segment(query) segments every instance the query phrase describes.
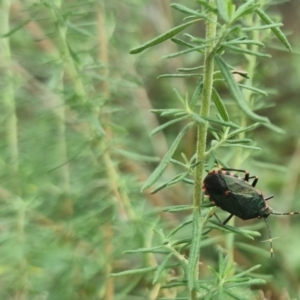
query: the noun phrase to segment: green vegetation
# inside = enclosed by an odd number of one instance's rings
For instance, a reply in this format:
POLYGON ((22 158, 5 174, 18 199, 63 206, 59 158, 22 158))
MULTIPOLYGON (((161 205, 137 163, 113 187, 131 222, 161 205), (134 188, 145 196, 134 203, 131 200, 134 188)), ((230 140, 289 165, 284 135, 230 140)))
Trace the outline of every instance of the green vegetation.
POLYGON ((212 206, 202 192, 202 182, 207 171, 219 165, 248 170, 260 178, 257 186, 266 196, 275 195, 268 203, 275 211, 300 211, 298 184, 300 166, 299 153, 300 142, 298 126, 299 60, 297 35, 300 4, 296 1, 213 0, 171 3, 167 1, 114 1, 52 0, 22 1, 2 0, 0 6, 1 121, 0 174, 0 227, 1 231, 0 274, 0 299, 35 300, 214 299, 288 299, 299 297, 298 289, 300 262, 298 237, 300 217, 269 217, 275 255, 271 260, 267 228, 262 220, 244 221, 234 218, 224 227, 213 217, 214 212, 223 220, 229 215, 212 206))

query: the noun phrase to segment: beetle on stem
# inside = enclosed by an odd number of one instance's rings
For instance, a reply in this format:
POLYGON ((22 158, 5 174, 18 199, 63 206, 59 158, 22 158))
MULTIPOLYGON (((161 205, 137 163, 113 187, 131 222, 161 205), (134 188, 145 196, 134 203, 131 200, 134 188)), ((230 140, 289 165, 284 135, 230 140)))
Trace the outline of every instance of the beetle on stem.
POLYGON ((213 204, 230 213, 230 214, 222 223, 224 226, 234 215, 244 220, 247 220, 257 218, 263 218, 267 226, 269 235, 271 256, 272 258, 274 253, 273 249, 271 233, 267 219, 270 214, 277 215, 289 215, 300 214, 300 212, 289 212, 283 213, 277 212, 273 212, 271 208, 267 205, 266 201, 274 197, 273 195, 264 198, 261 192, 255 188, 258 181, 258 177, 250 175, 248 171, 237 169, 231 169, 223 168, 219 170, 213 170, 208 173, 203 182, 203 190, 205 194, 213 204), (235 173, 243 173, 245 174, 244 178, 235 173), (249 182, 250 179, 254 179, 252 183, 249 182))

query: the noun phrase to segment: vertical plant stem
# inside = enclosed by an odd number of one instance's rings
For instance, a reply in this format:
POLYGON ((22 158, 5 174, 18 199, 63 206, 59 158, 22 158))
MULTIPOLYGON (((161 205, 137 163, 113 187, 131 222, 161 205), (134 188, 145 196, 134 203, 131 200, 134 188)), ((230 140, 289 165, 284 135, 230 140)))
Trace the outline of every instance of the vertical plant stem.
MULTIPOLYGON (((195 284, 198 279, 199 273, 198 263, 200 256, 201 225, 201 213, 202 191, 203 174, 205 163, 205 156, 207 133, 207 124, 198 124, 197 143, 196 155, 198 164, 195 173, 195 180, 193 204, 194 204, 193 221, 193 239, 191 253, 191 260, 189 270, 190 276, 193 275, 193 288, 190 281, 191 299, 196 299, 196 293, 195 284)), ((206 49, 205 56, 204 67, 203 90, 202 89, 201 101, 200 116, 209 116, 210 104, 213 82, 214 60, 214 54, 213 52, 214 44, 213 40, 206 49)), ((212 40, 216 34, 216 27, 215 23, 209 22, 206 25, 206 40, 212 40)), ((208 17, 216 21, 217 17, 214 13, 210 12, 208 17)), ((213 6, 214 4, 214 0, 210 0, 209 4, 213 6)))
POLYGON ((3 72, 2 76, 1 93, 3 111, 2 112, 5 118, 5 129, 7 149, 7 161, 8 171, 7 175, 13 184, 14 194, 16 195, 15 204, 18 207, 16 225, 17 231, 17 241, 20 253, 19 252, 20 258, 17 263, 20 274, 17 280, 19 281, 15 293, 15 297, 20 300, 27 300, 28 290, 27 265, 26 259, 21 250, 25 248, 25 234, 24 230, 26 222, 26 206, 24 201, 21 197, 21 190, 19 174, 19 160, 18 137, 18 130, 15 99, 14 90, 14 75, 12 71, 12 62, 9 37, 2 37, 10 31, 9 21, 11 2, 10 0, 2 0, 0 3, 0 47, 1 51, 0 56, 0 67, 3 72))
MULTIPOLYGON (((68 160, 68 154, 66 138, 66 113, 64 100, 63 96, 59 97, 60 104, 57 108, 57 128, 58 132, 57 139, 57 144, 60 160, 62 164, 59 170, 60 174, 60 187, 64 195, 62 200, 61 206, 64 210, 64 214, 72 214, 74 209, 73 207, 73 203, 69 195, 71 190, 70 179, 70 170, 68 160)), ((65 70, 62 65, 61 68, 58 85, 61 90, 64 90, 64 80, 65 70)), ((66 41, 66 30, 63 28, 61 23, 58 24, 60 39, 66 41)), ((60 0, 56 0, 56 7, 60 9, 62 4, 60 0)))
MULTIPOLYGON (((6 128, 6 134, 8 150, 9 159, 8 163, 9 169, 9 174, 14 181, 17 181, 15 187, 18 186, 17 190, 19 195, 19 190, 18 173, 19 169, 18 152, 18 143, 17 120, 15 104, 14 98, 14 94, 13 77, 11 65, 11 54, 9 41, 9 37, 2 37, 1 40, 1 68, 3 71, 3 78, 1 94, 2 101, 4 108, 6 128)), ((9 22, 10 0, 2 0, 0 8, 0 30, 1 36, 9 32, 9 22)))
MULTIPOLYGON (((114 164, 106 144, 109 143, 109 139, 112 137, 109 128, 105 128, 106 136, 99 141, 99 147, 102 149, 103 153, 102 159, 105 167, 108 179, 108 184, 115 197, 117 206, 119 207, 119 211, 120 217, 126 219, 126 218, 133 219, 135 218, 135 213, 131 206, 131 202, 124 188, 121 183, 120 175, 114 164)), ((99 47, 98 58, 104 66, 102 73, 103 78, 109 78, 109 45, 106 30, 106 21, 105 0, 98 1, 97 10, 98 38, 99 47)), ((103 300, 113 300, 115 296, 114 293, 114 287, 115 285, 114 278, 109 276, 112 270, 113 258, 113 241, 114 231, 111 223, 107 223, 104 228, 105 235, 104 235, 106 247, 105 250, 105 256, 107 259, 104 267, 105 275, 105 291, 103 300)), ((109 99, 110 95, 110 86, 108 80, 103 80, 99 85, 102 97, 109 99)), ((101 120, 104 124, 108 121, 109 115, 106 115, 105 120, 101 120)), ((99 118, 99 110, 96 117, 99 118)))

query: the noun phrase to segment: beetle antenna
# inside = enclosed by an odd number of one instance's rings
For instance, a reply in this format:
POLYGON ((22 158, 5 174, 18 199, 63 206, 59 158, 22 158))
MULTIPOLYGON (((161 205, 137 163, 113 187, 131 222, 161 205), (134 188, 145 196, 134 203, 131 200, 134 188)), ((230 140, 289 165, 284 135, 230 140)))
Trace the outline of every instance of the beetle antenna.
POLYGON ((282 213, 278 212, 270 212, 271 214, 276 215, 289 215, 300 214, 300 212, 286 212, 282 213))
POLYGON ((268 231, 270 244, 270 248, 271 258, 275 257, 274 256, 274 253, 272 239, 270 228, 268 222, 266 218, 264 218, 264 220, 266 223, 268 231))

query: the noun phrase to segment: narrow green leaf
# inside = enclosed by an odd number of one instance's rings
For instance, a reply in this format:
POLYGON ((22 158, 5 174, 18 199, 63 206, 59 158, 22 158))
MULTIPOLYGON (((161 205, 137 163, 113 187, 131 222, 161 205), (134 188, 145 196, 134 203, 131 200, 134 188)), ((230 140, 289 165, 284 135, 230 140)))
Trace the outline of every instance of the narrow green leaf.
POLYGON ((193 48, 194 46, 194 45, 187 42, 181 39, 173 37, 172 39, 171 37, 171 41, 181 46, 187 47, 189 48, 193 48))
POLYGON ((266 281, 262 279, 251 279, 245 282, 235 283, 230 284, 230 288, 241 286, 246 286, 257 285, 261 285, 266 284, 266 281))
POLYGON ((123 254, 141 253, 158 253, 156 252, 160 253, 160 251, 156 251, 162 248, 164 248, 164 246, 162 245, 159 246, 147 248, 141 248, 137 249, 129 250, 124 251, 123 254))
POLYGON ((192 223, 194 221, 192 220, 188 220, 184 222, 179 225, 169 233, 168 238, 170 238, 181 229, 186 226, 192 223))
POLYGON ((174 115, 182 113, 186 113, 187 112, 181 109, 163 109, 163 113, 162 111, 161 116, 166 116, 172 114, 174 115))
POLYGON ((218 252, 219 268, 219 276, 223 277, 224 279, 225 272, 228 266, 229 260, 229 259, 228 255, 224 257, 225 256, 223 256, 221 251, 218 252))
POLYGON ((179 117, 187 114, 187 112, 185 111, 181 111, 183 112, 179 112, 173 115, 176 117, 179 117))
POLYGON ((157 228, 153 228, 153 232, 154 232, 160 236, 162 240, 166 240, 166 237, 164 233, 164 230, 161 228, 155 229, 157 228))
POLYGON ((238 278, 232 277, 228 279, 227 278, 227 283, 229 283, 228 286, 230 286, 230 283, 241 282, 245 282, 249 280, 250 279, 251 279, 250 277, 246 277, 238 278))
POLYGON ((193 110, 195 106, 195 105, 199 99, 202 91, 203 85, 203 80, 202 78, 200 79, 199 80, 197 84, 196 89, 195 89, 190 102, 190 108, 193 110))
MULTIPOLYGON (((179 287, 186 286, 186 281, 184 280, 174 280, 172 281, 171 282, 171 283, 166 284, 162 287, 167 288, 179 287)), ((177 297, 174 299, 179 300, 190 300, 190 297, 177 297)), ((168 300, 172 300, 175 298, 173 297, 170 299, 165 299, 168 300)), ((160 300, 165 300, 163 299, 162 299, 160 300)))
MULTIPOLYGON (((220 125, 233 128, 238 128, 240 127, 236 124, 230 121, 228 122, 217 119, 209 118, 211 117, 206 117, 202 116, 201 119, 220 125)), ((194 112, 193 114, 193 117, 195 117, 196 114, 194 116, 194 112)), ((195 119, 195 121, 197 121, 196 118, 195 119)))
POLYGON ((195 121, 196 122, 200 124, 205 124, 208 122, 202 118, 202 117, 195 113, 190 114, 192 115, 192 117, 195 121))
POLYGON ((180 181, 181 181, 188 175, 189 171, 183 173, 181 173, 177 175, 171 180, 167 182, 162 184, 156 188, 150 193, 153 194, 154 194, 161 190, 174 184, 180 181))
POLYGON ((210 273, 214 273, 212 274, 216 276, 215 277, 219 280, 221 280, 222 279, 220 275, 213 267, 209 266, 206 267, 212 272, 210 273))
MULTIPOLYGON (((128 270, 121 272, 116 273, 112 273, 108 276, 115 277, 124 276, 138 274, 145 274, 147 273, 156 271, 158 269, 159 265, 156 265, 158 266, 144 268, 129 270, 128 270)), ((170 268, 176 267, 181 264, 179 263, 171 263, 167 265, 165 265, 165 269, 170 268)))
POLYGON ((264 91, 260 89, 250 86, 247 86, 243 84, 237 84, 242 88, 247 89, 255 92, 260 94, 264 96, 268 96, 268 94, 264 91))
POLYGON ((154 276, 152 284, 155 284, 158 280, 161 274, 166 267, 167 264, 169 260, 173 255, 173 253, 169 253, 164 259, 161 263, 157 269, 155 273, 155 276, 154 276))
POLYGON ((181 239, 176 241, 172 243, 172 246, 180 245, 184 244, 182 247, 182 248, 187 246, 191 244, 191 238, 187 238, 185 239, 181 239))
POLYGON ((233 140, 226 140, 226 143, 233 144, 247 143, 247 144, 252 142, 252 140, 250 139, 235 139, 233 140))
POLYGON ((150 47, 154 46, 163 42, 169 39, 175 35, 182 31, 189 26, 197 22, 202 21, 199 19, 197 19, 180 25, 175 27, 168 31, 149 41, 141 46, 135 48, 130 51, 130 54, 136 54, 141 52, 150 47))
POLYGON ((244 16, 251 13, 252 12, 258 7, 260 6, 260 4, 256 4, 254 0, 248 0, 247 2, 238 7, 238 8, 233 15, 231 22, 233 23, 234 22, 240 19, 244 16))
POLYGON ((229 290, 227 287, 225 290, 224 288, 224 293, 228 295, 232 298, 236 300, 247 300, 250 298, 246 297, 245 298, 239 294, 234 292, 235 291, 229 290))
POLYGON ((264 44, 260 42, 255 40, 241 39, 236 39, 227 41, 221 43, 222 46, 229 45, 240 45, 244 44, 249 45, 254 45, 264 47, 264 44))
POLYGON ((172 115, 179 112, 186 112, 181 109, 153 109, 149 111, 155 113, 160 113, 161 116, 170 115, 170 114, 172 115))
POLYGON ((168 59, 176 57, 183 55, 184 55, 191 52, 196 51, 203 53, 204 53, 204 49, 208 46, 206 45, 201 45, 199 46, 194 46, 191 48, 180 51, 173 53, 165 55, 160 58, 164 59, 168 59), (203 51, 199 51, 201 50, 203 49, 203 51))
POLYGON ((186 33, 184 35, 189 38, 190 38, 190 41, 196 43, 196 44, 205 45, 209 44, 213 41, 217 41, 219 40, 219 36, 211 38, 204 38, 194 37, 193 35, 186 33))
POLYGON ((152 136, 162 130, 170 126, 171 125, 172 125, 188 118, 189 117, 187 114, 186 116, 182 116, 182 117, 171 120, 157 127, 153 130, 151 131, 150 136, 152 136))
POLYGON ((261 125, 259 123, 255 123, 246 127, 241 128, 232 132, 228 135, 228 138, 230 138, 234 136, 243 132, 245 132, 250 131, 255 129, 259 126, 261 125))
POLYGON ((182 181, 187 175, 188 177, 188 175, 190 171, 189 170, 187 171, 182 173, 177 176, 166 185, 169 186, 170 186, 176 183, 182 181))
POLYGON ((176 94, 177 98, 179 101, 183 106, 184 107, 185 107, 185 103, 186 103, 185 99, 180 95, 179 91, 175 88, 173 88, 174 93, 176 94))
POLYGON ((239 106, 244 112, 244 113, 254 120, 265 123, 269 123, 269 122, 268 118, 264 117, 262 117, 254 113, 248 106, 244 99, 244 95, 243 94, 240 90, 238 85, 233 76, 229 68, 223 59, 218 55, 216 55, 215 59, 224 78, 233 97, 239 106))
POLYGON ((153 162, 157 162, 161 159, 158 157, 153 157, 139 154, 128 151, 121 149, 115 148, 117 149, 113 149, 114 152, 118 153, 127 158, 128 158, 139 161, 153 162))
POLYGON ((170 6, 175 9, 181 12, 192 15, 199 17, 203 19, 212 23, 217 24, 216 22, 208 17, 206 16, 208 15, 203 14, 198 11, 191 9, 183 5, 176 3, 172 3, 170 6))
POLYGON ((130 275, 139 274, 143 274, 155 271, 158 267, 159 266, 153 266, 155 267, 150 267, 137 269, 122 271, 124 272, 112 273, 109 275, 112 277, 116 277, 130 275))
POLYGON ((240 144, 222 144, 221 147, 235 147, 242 148, 246 149, 257 150, 261 151, 262 149, 258 147, 248 145, 240 144))
POLYGON ((164 78, 178 78, 195 77, 203 77, 203 74, 201 73, 194 73, 190 74, 163 74, 158 76, 157 79, 164 78))
POLYGON ((259 57, 265 57, 270 58, 273 57, 269 54, 261 53, 262 52, 253 51, 248 49, 235 46, 231 45, 226 45, 223 47, 225 47, 231 50, 236 52, 245 54, 252 55, 259 57))
POLYGON ((250 268, 235 275, 234 276, 233 278, 239 278, 254 271, 255 270, 256 270, 262 266, 260 265, 256 265, 250 268))
POLYGON ((15 27, 7 33, 1 36, 4 38, 6 38, 10 36, 16 32, 20 29, 24 27, 27 23, 31 22, 33 20, 30 18, 26 20, 17 26, 15 27))
POLYGON ((183 181, 184 182, 191 185, 194 185, 194 180, 188 179, 189 178, 184 178, 183 181))
POLYGON ((221 277, 226 278, 227 278, 229 274, 233 273, 232 271, 234 270, 236 265, 234 264, 236 263, 229 263, 229 261, 228 259, 226 266, 226 267, 223 274, 225 274, 221 277))
MULTIPOLYGON (((292 51, 292 50, 291 46, 283 32, 277 27, 273 28, 271 28, 272 31, 285 47, 290 51, 292 51)), ((255 11, 263 21, 267 24, 274 24, 273 20, 261 9, 259 8, 258 7, 255 11)))
POLYGON ((281 23, 272 23, 274 24, 264 25, 249 27, 245 27, 241 29, 241 30, 245 32, 249 31, 250 32, 256 30, 264 30, 268 29, 277 28, 283 26, 283 24, 281 23))
POLYGON ((273 124, 269 123, 266 123, 262 124, 262 125, 277 133, 281 134, 285 134, 285 130, 284 130, 277 126, 273 124))
POLYGON ((170 162, 174 164, 185 168, 189 168, 190 167, 186 164, 182 162, 175 159, 171 159, 170 162))
POLYGON ((217 13, 217 11, 216 7, 213 6, 208 3, 207 0, 197 0, 197 2, 208 10, 212 12, 217 13))
POLYGON ((225 225, 225 226, 213 220, 210 220, 208 225, 206 226, 208 227, 220 230, 226 232, 231 232, 239 234, 253 240, 254 238, 252 237, 257 236, 261 236, 259 232, 255 231, 239 229, 239 228, 227 225, 225 225))
POLYGON ((221 98, 216 90, 216 89, 213 88, 212 93, 212 98, 217 109, 221 116, 224 121, 229 122, 229 116, 225 106, 221 98))
POLYGON ((190 72, 202 69, 204 68, 203 64, 202 66, 187 68, 178 68, 177 71, 180 72, 190 72))
POLYGON ((168 212, 176 212, 181 211, 192 210, 194 207, 191 205, 178 205, 174 206, 170 206, 166 207, 161 211, 168 212))
POLYGON ((182 138, 194 123, 194 122, 187 124, 180 132, 176 138, 168 151, 160 163, 154 171, 149 177, 143 186, 142 189, 143 190, 150 187, 151 186, 158 180, 166 168, 169 162, 177 148, 182 138))
POLYGON ((225 0, 215 0, 215 1, 217 8, 219 14, 223 20, 227 23, 229 19, 227 9, 227 1, 225 0))

